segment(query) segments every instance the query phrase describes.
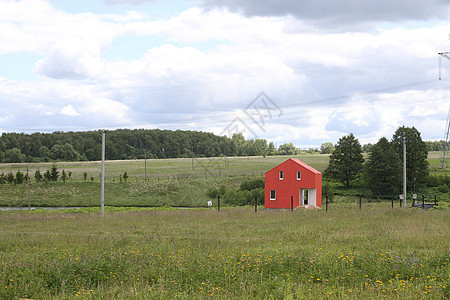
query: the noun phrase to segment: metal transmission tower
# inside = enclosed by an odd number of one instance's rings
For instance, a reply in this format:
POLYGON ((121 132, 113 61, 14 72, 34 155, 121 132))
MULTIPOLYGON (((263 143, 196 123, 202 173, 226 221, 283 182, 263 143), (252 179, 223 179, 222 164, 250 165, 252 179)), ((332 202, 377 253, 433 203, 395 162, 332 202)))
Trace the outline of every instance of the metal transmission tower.
POLYGON ((443 151, 441 161, 441 168, 445 168, 446 166, 446 154, 448 145, 448 141, 450 128, 450 104, 447 118, 447 122, 445 132, 445 136, 444 140, 443 151))
MULTIPOLYGON (((448 113, 444 139, 443 151, 441 161, 441 168, 447 167, 446 166, 446 154, 448 145, 448 141, 450 126, 450 105, 449 107, 449 111, 448 113)), ((450 60, 450 52, 441 52, 439 53, 438 54, 438 66, 439 80, 443 79, 442 78, 442 57, 447 58, 445 59, 450 60)), ((449 37, 450 39, 450 34, 449 37)))
POLYGON ((439 80, 443 79, 442 78, 442 57, 446 58, 446 59, 450 60, 450 52, 441 52, 439 53, 438 54, 438 66, 439 80))

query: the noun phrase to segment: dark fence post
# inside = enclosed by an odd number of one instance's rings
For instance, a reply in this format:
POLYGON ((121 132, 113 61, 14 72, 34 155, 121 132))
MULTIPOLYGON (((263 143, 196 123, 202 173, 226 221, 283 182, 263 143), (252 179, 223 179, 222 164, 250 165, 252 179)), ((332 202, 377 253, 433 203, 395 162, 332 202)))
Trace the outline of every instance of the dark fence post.
POLYGON ((434 199, 434 204, 436 207, 437 203, 437 197, 435 194, 434 199))
POLYGON ((359 201, 359 208, 361 211, 361 206, 362 202, 361 204, 362 200, 362 196, 360 194, 359 201))
POLYGON ((293 211, 293 196, 291 196, 291 211, 293 211))
POLYGON ((424 198, 425 198, 423 194, 422 196, 422 208, 425 208, 424 203, 425 205, 424 198))
POLYGON ((220 212, 220 194, 218 197, 218 212, 220 212))
POLYGON ((394 207, 394 198, 391 199, 392 205, 392 210, 394 207))
POLYGON ((328 197, 326 194, 326 213, 328 210, 328 197))
POLYGON ((255 213, 257 213, 257 196, 255 196, 255 213))

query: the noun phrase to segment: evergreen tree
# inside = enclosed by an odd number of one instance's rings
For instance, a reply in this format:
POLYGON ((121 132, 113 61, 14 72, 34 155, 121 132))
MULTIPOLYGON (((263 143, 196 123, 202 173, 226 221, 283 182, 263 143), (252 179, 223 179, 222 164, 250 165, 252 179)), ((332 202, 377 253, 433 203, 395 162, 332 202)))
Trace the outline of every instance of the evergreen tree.
POLYGON ((364 160, 361 146, 359 142, 352 133, 341 138, 340 138, 335 147, 335 149, 330 156, 330 162, 324 173, 325 176, 342 183, 348 188, 360 175, 362 173, 364 160))
POLYGON ((64 169, 63 168, 61 175, 61 180, 65 183, 67 179, 67 175, 64 169))
POLYGON ((42 173, 41 175, 40 170, 36 170, 35 173, 34 177, 35 177, 36 182, 41 182, 43 178, 42 173))
POLYGON ((369 155, 368 160, 365 166, 365 182, 368 189, 370 189, 375 196, 385 196, 399 194, 402 180, 402 168, 401 161, 397 155, 392 144, 383 136, 376 144, 372 146, 371 152, 369 155))
POLYGON ((403 161, 403 137, 406 137, 406 167, 407 187, 413 187, 414 184, 419 185, 425 184, 429 173, 427 157, 428 152, 426 143, 422 141, 419 131, 414 127, 410 128, 403 126, 397 129, 393 136, 392 141, 391 141, 397 154, 401 161, 403 161))
POLYGON ((6 176, 6 181, 11 184, 12 183, 14 183, 15 177, 14 179, 14 174, 11 172, 9 172, 6 176))
POLYGON ((55 164, 53 164, 51 169, 50 172, 50 178, 48 178, 52 181, 57 181, 59 177, 59 171, 57 169, 57 165, 55 164))
POLYGON ((50 181, 51 179, 51 174, 49 170, 47 170, 44 174, 44 178, 46 182, 50 181))
POLYGON ((21 184, 24 183, 25 179, 25 178, 24 174, 20 171, 17 171, 15 181, 13 181, 17 184, 21 184))

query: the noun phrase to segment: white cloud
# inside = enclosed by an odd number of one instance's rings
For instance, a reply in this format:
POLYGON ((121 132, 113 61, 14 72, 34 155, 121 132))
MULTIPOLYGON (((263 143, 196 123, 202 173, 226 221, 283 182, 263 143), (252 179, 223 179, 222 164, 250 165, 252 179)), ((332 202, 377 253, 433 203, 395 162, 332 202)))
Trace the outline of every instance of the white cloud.
POLYGON ((429 25, 419 28, 396 26, 392 29, 323 33, 303 19, 284 15, 281 11, 273 16, 250 17, 224 9, 217 8, 206 10, 194 7, 165 20, 151 20, 144 11, 135 12, 136 6, 122 14, 97 14, 91 13, 73 14, 55 8, 45 1, 40 0, 0 1, 0 54, 21 52, 36 53, 43 57, 34 65, 34 72, 41 76, 39 80, 31 81, 0 80, 0 102, 3 111, 8 112, 10 128, 20 128, 20 120, 31 118, 35 115, 46 116, 35 121, 38 127, 63 125, 67 128, 135 127, 146 126, 204 130, 218 133, 263 90, 283 109, 283 117, 268 123, 265 131, 258 132, 258 136, 276 141, 291 141, 298 145, 335 141, 342 135, 353 132, 365 141, 373 141, 382 136, 390 136, 400 124, 421 124, 430 137, 433 130, 426 127, 426 120, 435 118, 434 127, 447 117, 442 104, 448 99, 447 88, 434 83, 419 85, 413 83, 437 78, 436 62, 437 52, 445 50, 448 45, 447 37, 450 27, 447 23, 429 25), (159 44, 138 43, 134 59, 109 61, 104 55, 118 37, 160 37, 159 44), (440 104, 439 108, 429 105, 428 98, 440 104), (78 118, 62 118, 61 114, 76 116, 78 118), (397 89, 382 89, 398 85, 397 89))
POLYGON ((70 105, 65 106, 60 110, 60 114, 73 117, 80 116, 82 115, 80 114, 75 110, 73 106, 69 104, 70 105))

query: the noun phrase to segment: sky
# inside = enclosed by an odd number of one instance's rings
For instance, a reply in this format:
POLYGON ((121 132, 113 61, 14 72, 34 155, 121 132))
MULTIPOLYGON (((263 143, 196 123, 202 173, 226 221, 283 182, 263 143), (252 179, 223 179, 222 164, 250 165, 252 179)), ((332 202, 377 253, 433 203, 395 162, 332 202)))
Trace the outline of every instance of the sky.
POLYGON ((390 138, 399 126, 415 127, 421 132, 423 140, 444 140, 450 102, 450 60, 441 57, 441 69, 438 65, 440 52, 450 52, 450 3, 446 0, 338 0, 88 0, 0 0, 0 132, 25 132, 84 131, 104 129, 135 128, 203 131, 228 136, 241 132, 247 139, 263 138, 279 145, 288 141, 301 148, 319 147, 324 142, 336 143, 341 136, 353 133, 361 144, 375 143, 382 137, 390 138))

